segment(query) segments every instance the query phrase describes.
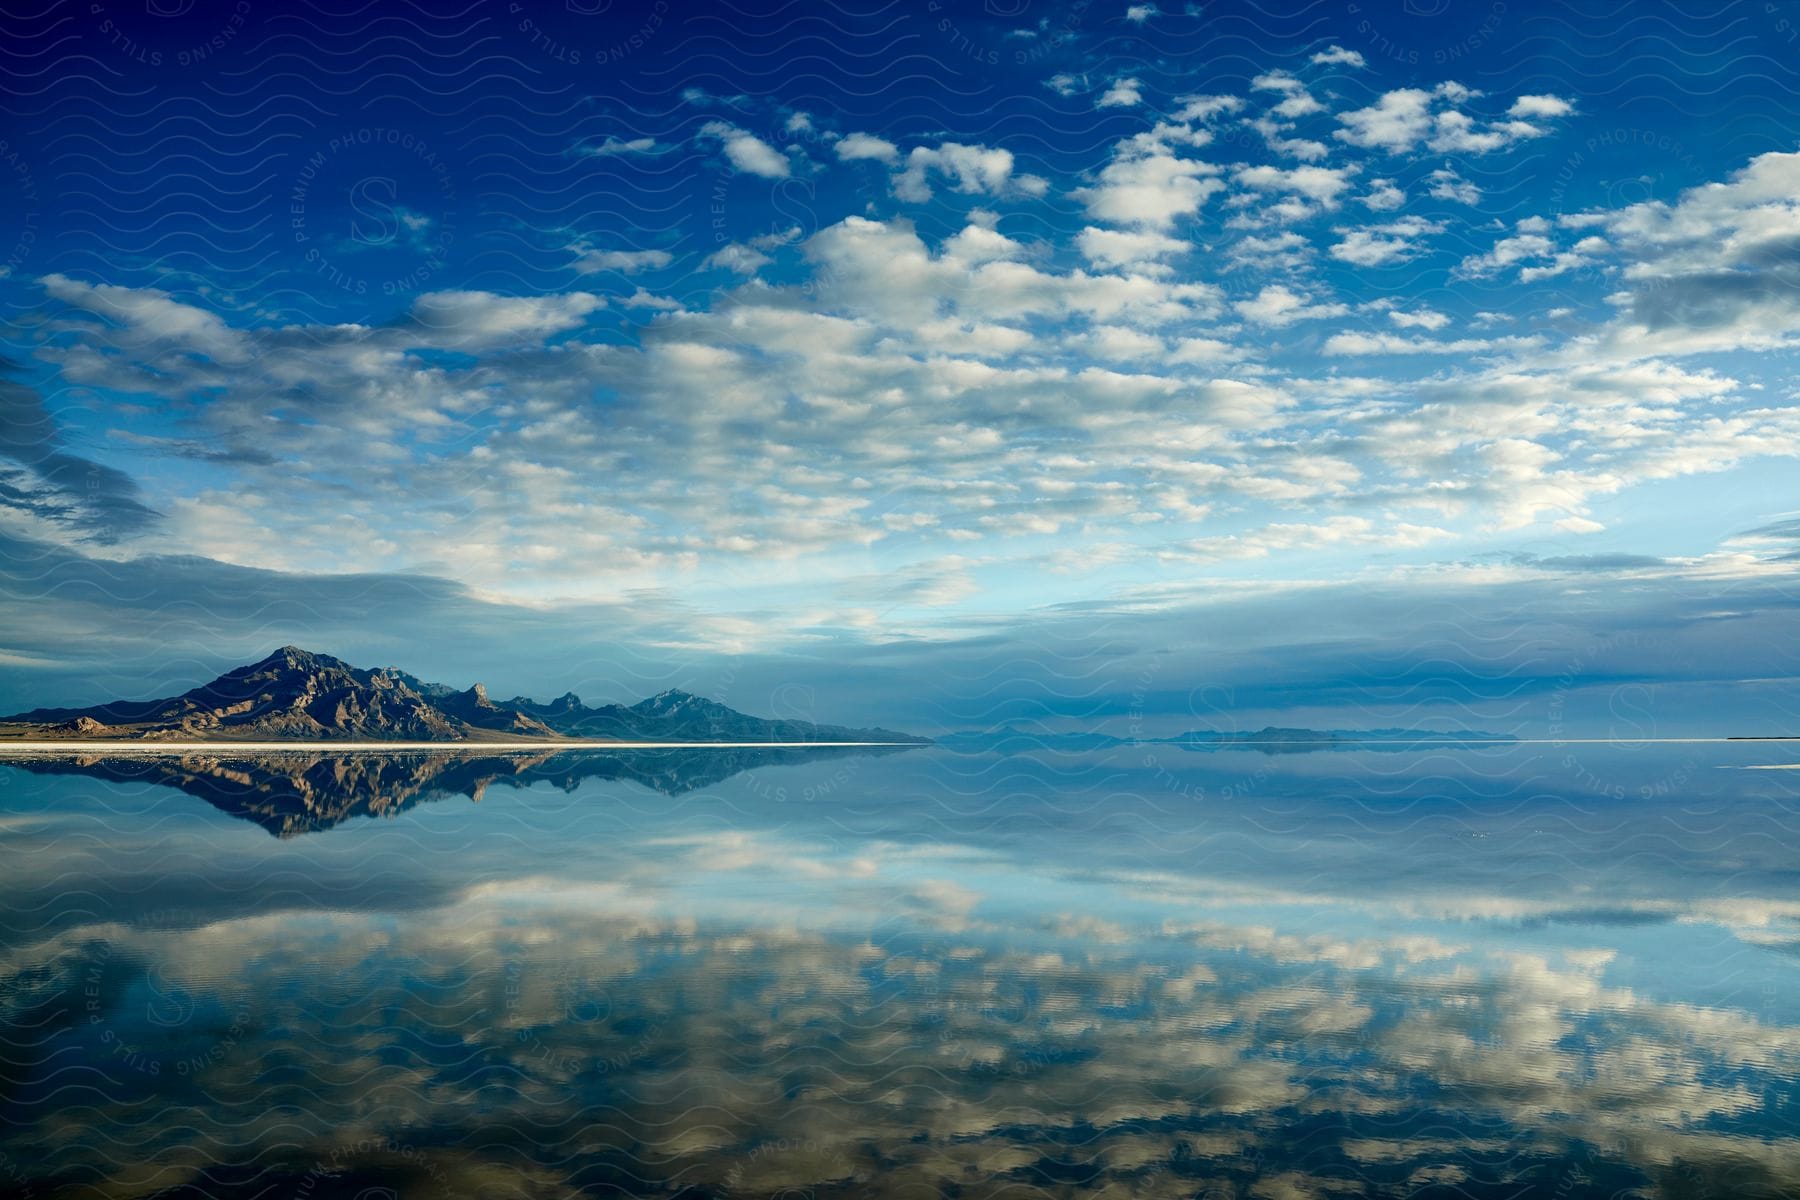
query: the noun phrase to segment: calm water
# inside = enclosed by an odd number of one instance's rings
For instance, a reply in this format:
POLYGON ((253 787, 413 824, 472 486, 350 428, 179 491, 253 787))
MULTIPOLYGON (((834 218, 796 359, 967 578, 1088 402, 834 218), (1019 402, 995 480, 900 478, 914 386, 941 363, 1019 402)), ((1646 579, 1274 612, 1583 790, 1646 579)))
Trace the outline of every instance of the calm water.
POLYGON ((877 756, 590 755, 452 762, 419 756, 0 767, 0 1191, 41 1196, 428 1196, 1495 1197, 1800 1196, 1800 772, 1745 769, 1800 757, 1781 745, 1676 745, 1287 753, 1134 747, 1088 753, 915 751, 877 756))

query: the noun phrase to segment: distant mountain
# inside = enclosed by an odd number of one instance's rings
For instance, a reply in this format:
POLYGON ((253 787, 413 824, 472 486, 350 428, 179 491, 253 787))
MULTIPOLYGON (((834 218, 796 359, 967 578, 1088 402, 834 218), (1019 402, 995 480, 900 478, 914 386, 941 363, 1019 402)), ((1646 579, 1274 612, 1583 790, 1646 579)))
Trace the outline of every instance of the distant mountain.
POLYGON ((264 740, 474 741, 585 739, 631 741, 866 742, 923 743, 929 740, 891 731, 752 717, 688 692, 670 690, 631 706, 586 707, 572 692, 544 705, 523 697, 496 703, 479 683, 464 691, 425 681, 397 669, 360 669, 334 657, 285 646, 259 662, 232 670, 179 696, 147 701, 117 701, 85 708, 42 708, 0 719, 0 735, 16 738, 257 741, 264 740))
POLYGON ((0 765, 47 775, 74 775, 137 784, 151 783, 175 788, 283 839, 324 831, 361 816, 393 817, 421 803, 461 796, 480 802, 491 785, 525 788, 544 783, 571 792, 588 779, 626 780, 671 797, 713 785, 742 772, 765 767, 797 765, 829 758, 903 752, 913 746, 864 747, 827 743, 809 747, 731 747, 703 750, 664 749, 580 750, 494 754, 391 751, 234 753, 228 744, 200 752, 124 756, 103 751, 63 755, 7 754, 0 742, 0 765))
POLYGON ((1194 730, 1168 737, 1132 738, 1089 732, 1050 732, 1009 725, 986 731, 965 731, 941 735, 934 743, 944 748, 964 752, 1016 752, 1037 749, 1080 752, 1135 745, 1170 745, 1191 751, 1252 750, 1266 754, 1287 754, 1334 750, 1397 751, 1427 747, 1463 747, 1517 742, 1515 735, 1480 731, 1436 731, 1387 728, 1371 730, 1319 730, 1270 726, 1256 731, 1228 731, 1194 730))

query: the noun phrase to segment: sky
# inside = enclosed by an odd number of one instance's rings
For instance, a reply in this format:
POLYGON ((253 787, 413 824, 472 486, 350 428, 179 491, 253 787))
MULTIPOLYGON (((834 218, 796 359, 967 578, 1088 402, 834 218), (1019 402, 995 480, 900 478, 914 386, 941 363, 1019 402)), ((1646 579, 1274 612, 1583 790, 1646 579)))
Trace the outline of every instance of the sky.
POLYGON ((754 712, 942 730, 1019 722, 1052 728, 1475 727, 1549 737, 1795 732, 1800 419, 1800 2, 1741 0, 1704 9, 1583 3, 1143 3, 911 0, 847 4, 483 0, 338 7, 84 0, 0 15, 0 366, 0 709, 185 688, 285 642, 494 691, 623 701, 679 684, 754 712))

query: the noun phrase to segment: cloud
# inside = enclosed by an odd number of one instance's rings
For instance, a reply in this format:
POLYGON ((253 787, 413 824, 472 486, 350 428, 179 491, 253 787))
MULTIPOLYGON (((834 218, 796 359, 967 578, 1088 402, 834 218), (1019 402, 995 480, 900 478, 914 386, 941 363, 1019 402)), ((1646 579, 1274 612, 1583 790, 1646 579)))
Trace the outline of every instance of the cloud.
POLYGON ((1366 67, 1366 61, 1360 53, 1332 43, 1325 51, 1316 53, 1308 60, 1315 65, 1341 65, 1359 69, 1366 67))
POLYGON ((1426 179, 1429 184, 1428 194, 1434 198, 1472 206, 1479 203, 1481 196, 1479 188, 1474 184, 1462 178, 1453 168, 1445 167, 1433 170, 1426 179))
POLYGON ((1032 175, 1014 175, 1014 155, 1004 149, 948 142, 935 147, 916 146, 906 157, 904 169, 894 176, 893 187, 896 196, 909 202, 922 203, 932 198, 931 180, 935 177, 946 179, 954 191, 964 194, 1000 195, 1011 188, 1033 195, 1043 194, 1044 181, 1032 175))
POLYGON ((1126 8, 1125 14, 1126 20, 1135 23, 1144 23, 1150 18, 1159 14, 1159 8, 1154 4, 1148 3, 1132 4, 1126 8))
POLYGON ((727 269, 740 274, 751 275, 773 260, 766 252, 792 243, 800 237, 801 231, 798 226, 750 239, 742 243, 728 243, 703 260, 703 266, 727 269))
POLYGON ((1516 268, 1518 280, 1527 283, 1561 274, 1569 270, 1592 264, 1595 256, 1608 250, 1606 239, 1596 236, 1581 238, 1568 248, 1561 248, 1548 236, 1549 226, 1545 221, 1529 219, 1517 223, 1520 232, 1497 241, 1489 251, 1463 259, 1456 269, 1456 274, 1465 278, 1485 278, 1516 268))
POLYGON ((445 291, 423 294, 412 305, 411 318, 429 344, 462 349, 496 346, 520 342, 537 342, 581 327, 605 302, 600 298, 584 291, 532 297, 507 297, 480 291, 445 291))
POLYGON ((1388 312, 1389 320, 1403 328, 1422 328, 1434 332, 1450 324, 1450 318, 1444 314, 1427 308, 1421 308, 1411 311, 1395 309, 1388 312))
POLYGON ((650 153, 655 151, 658 145, 654 138, 645 137, 628 140, 622 140, 613 135, 609 135, 600 145, 584 145, 579 151, 586 155, 599 157, 650 153))
POLYGON ((77 309, 105 318, 119 327, 118 342, 137 351, 175 345, 218 362, 244 362, 249 352, 249 341, 214 313, 174 299, 169 293, 155 288, 130 288, 108 284, 89 284, 54 272, 41 279, 47 296, 77 309))
POLYGON ((607 271, 615 271, 625 274, 632 274, 640 271, 667 267, 674 259, 669 252, 658 249, 638 250, 600 249, 581 242, 571 247, 578 254, 572 265, 576 271, 586 274, 607 271))
MULTIPOLYGON (((36 390, 0 375, 0 533, 6 530, 108 546, 147 532, 158 523, 162 515, 148 506, 137 483, 120 470, 68 452, 63 445, 63 436, 36 390)), ((18 560, 23 566, 36 555, 18 560)))
MULTIPOLYGON (((1371 106, 1338 114, 1340 126, 1334 137, 1353 146, 1402 154, 1423 147, 1441 153, 1484 154, 1526 139, 1543 136, 1548 130, 1516 116, 1503 122, 1474 117, 1463 111, 1461 105, 1481 94, 1456 83, 1444 83, 1429 91, 1418 88, 1400 88, 1385 93, 1371 106)), ((1533 105, 1522 99, 1517 104, 1533 105)))
POLYGON ((727 159, 736 170, 765 178, 787 178, 792 171, 788 160, 778 151, 754 135, 726 122, 710 121, 701 127, 700 136, 719 140, 727 159))
POLYGON ((1295 291, 1283 285, 1266 285, 1254 298, 1234 302, 1233 307, 1240 315, 1257 324, 1279 328, 1304 320, 1320 319, 1345 315, 1349 310, 1348 306, 1338 302, 1314 304, 1307 293, 1295 291))
POLYGON ((1421 238, 1442 231, 1443 224, 1414 216, 1383 224, 1358 228, 1339 227, 1337 231, 1343 237, 1330 248, 1330 257, 1359 266, 1371 267, 1411 260, 1424 251, 1421 238))
POLYGON ((1497 343, 1479 339, 1462 339, 1451 341, 1437 341, 1415 337, 1409 338, 1383 333, 1344 332, 1331 336, 1324 344, 1322 352, 1328 355, 1351 356, 1386 354, 1410 355, 1415 354, 1469 354, 1493 349, 1497 343))
POLYGON ((1285 193, 1285 197, 1270 204, 1250 194, 1241 194, 1232 201, 1243 210, 1236 221, 1252 225, 1279 222, 1287 223, 1304 220, 1321 212, 1335 210, 1357 170, 1355 166, 1336 168, 1305 166, 1291 168, 1257 165, 1236 169, 1232 180, 1250 193, 1263 192, 1285 193))
POLYGON ((1522 95, 1515 100, 1508 110, 1510 116, 1528 119, 1565 117, 1572 114, 1574 110, 1573 104, 1567 100, 1551 95, 1522 95))
POLYGON ((865 133, 853 132, 840 139, 833 148, 840 161, 872 160, 891 165, 898 160, 898 148, 890 141, 865 133))
POLYGON ((1369 180, 1367 191, 1359 200, 1366 207, 1375 211, 1391 211, 1400 207, 1405 203, 1406 193, 1391 180, 1383 177, 1369 180))
POLYGON ((1216 177, 1219 168, 1197 160, 1178 158, 1168 153, 1156 152, 1117 159, 1104 169, 1094 185, 1076 192, 1091 217, 1109 223, 1166 230, 1181 218, 1195 214, 1209 197, 1225 187, 1216 177))
POLYGON ((1141 85, 1136 78, 1122 77, 1115 80, 1096 101, 1096 107, 1126 107, 1135 106, 1142 102, 1141 85))
POLYGON ((1158 233, 1109 230, 1088 226, 1077 236, 1077 245, 1088 261, 1111 268, 1158 262, 1162 259, 1187 253, 1191 248, 1188 243, 1158 233))

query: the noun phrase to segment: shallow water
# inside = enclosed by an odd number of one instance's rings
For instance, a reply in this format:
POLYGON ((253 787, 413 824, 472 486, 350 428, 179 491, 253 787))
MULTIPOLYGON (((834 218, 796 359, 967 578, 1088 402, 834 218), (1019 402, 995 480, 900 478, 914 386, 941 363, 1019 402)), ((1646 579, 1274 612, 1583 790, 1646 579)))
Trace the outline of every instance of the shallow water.
POLYGON ((0 766, 0 1189, 43 1196, 1445 1196, 1800 1196, 1800 772, 1745 770, 1793 757, 1784 745, 1717 744, 1386 749, 1303 753, 1146 747, 721 758, 717 752, 443 761, 396 755, 0 766))

